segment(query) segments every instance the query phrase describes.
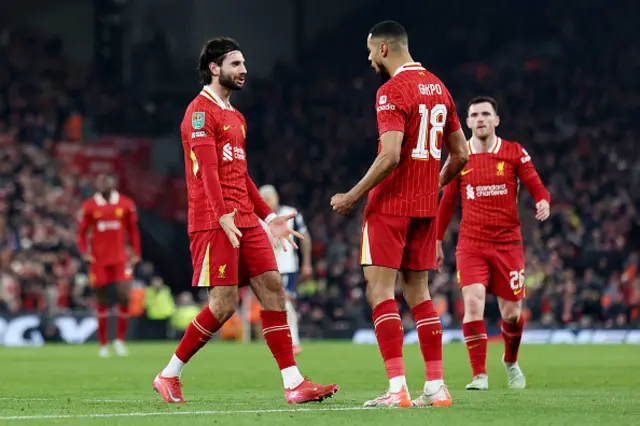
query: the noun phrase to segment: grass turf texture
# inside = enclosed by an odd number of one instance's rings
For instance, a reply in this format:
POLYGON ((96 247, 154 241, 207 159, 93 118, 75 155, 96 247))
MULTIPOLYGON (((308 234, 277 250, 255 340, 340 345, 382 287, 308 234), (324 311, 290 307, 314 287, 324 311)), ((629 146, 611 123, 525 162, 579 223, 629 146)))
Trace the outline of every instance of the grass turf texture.
MULTIPOLYGON (((523 345, 520 360, 529 388, 521 392, 506 388, 506 375, 500 362, 502 345, 490 345, 488 357, 489 392, 468 392, 463 389, 471 378, 466 349, 462 344, 445 345, 445 376, 455 404, 450 408, 414 409, 361 409, 362 403, 385 390, 387 383, 382 361, 376 345, 356 345, 346 342, 305 343, 304 351, 298 359, 302 373, 321 383, 338 382, 341 388, 338 394, 325 402, 290 407, 284 402, 281 379, 275 362, 264 344, 238 344, 212 343, 194 357, 183 373, 185 405, 164 404, 151 389, 151 382, 172 355, 175 343, 129 344, 131 355, 125 358, 98 359, 96 346, 51 345, 40 348, 0 348, 0 424, 37 425, 191 425, 231 424, 235 426, 252 425, 358 425, 416 424, 567 425, 608 424, 625 425, 640 424, 640 345, 523 345)), ((424 365, 417 345, 404 346, 409 386, 413 397, 418 395, 424 381, 424 365)))

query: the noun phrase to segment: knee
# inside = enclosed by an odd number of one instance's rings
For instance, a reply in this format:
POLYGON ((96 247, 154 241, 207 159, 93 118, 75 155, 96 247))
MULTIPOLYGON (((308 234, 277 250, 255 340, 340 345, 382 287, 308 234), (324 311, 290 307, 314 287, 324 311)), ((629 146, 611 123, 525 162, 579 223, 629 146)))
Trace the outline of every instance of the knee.
POLYGON ((513 324, 517 323, 520 317, 521 313, 521 309, 519 305, 515 304, 509 304, 502 309, 501 316, 503 321, 507 323, 513 324))
POLYGON ((263 287, 265 291, 262 293, 261 302, 263 310, 280 311, 284 311, 285 309, 286 296, 281 277, 279 273, 274 271, 272 271, 267 273, 262 277, 259 285, 263 287))
POLYGON ((209 297, 209 308, 219 322, 223 322, 229 319, 236 311, 238 307, 239 300, 237 291, 232 292, 230 291, 223 294, 218 294, 214 297, 209 297))
POLYGON ((373 308, 380 303, 386 300, 393 299, 395 296, 394 291, 394 287, 386 285, 379 283, 371 282, 367 282, 366 295, 369 306, 373 308))
POLYGON ((464 295, 465 315, 469 320, 479 320, 484 317, 485 299, 484 294, 480 291, 472 291, 464 295))

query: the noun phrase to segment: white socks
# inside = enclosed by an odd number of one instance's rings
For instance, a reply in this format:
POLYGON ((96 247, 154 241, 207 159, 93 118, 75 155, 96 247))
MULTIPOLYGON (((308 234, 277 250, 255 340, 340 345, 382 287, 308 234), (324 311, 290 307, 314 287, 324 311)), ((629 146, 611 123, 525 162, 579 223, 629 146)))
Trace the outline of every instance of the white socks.
POLYGON ((287 300, 286 302, 287 322, 289 326, 292 338, 292 342, 293 346, 299 346, 300 344, 298 328, 298 316, 294 306, 291 301, 287 300))
POLYGON ((434 380, 430 381, 426 381, 424 387, 424 393, 427 395, 432 395, 439 391, 440 389, 444 384, 444 380, 434 380))
POLYGON ((299 371, 297 366, 292 366, 281 370, 281 372, 285 389, 293 389, 297 387, 305 380, 299 371))
POLYGON ((389 390, 387 390, 391 393, 395 393, 399 392, 402 388, 404 386, 406 386, 406 377, 404 376, 398 376, 391 378, 389 381, 389 390))
POLYGON ((166 377, 180 377, 183 368, 185 364, 174 354, 168 364, 161 373, 161 376, 166 377))

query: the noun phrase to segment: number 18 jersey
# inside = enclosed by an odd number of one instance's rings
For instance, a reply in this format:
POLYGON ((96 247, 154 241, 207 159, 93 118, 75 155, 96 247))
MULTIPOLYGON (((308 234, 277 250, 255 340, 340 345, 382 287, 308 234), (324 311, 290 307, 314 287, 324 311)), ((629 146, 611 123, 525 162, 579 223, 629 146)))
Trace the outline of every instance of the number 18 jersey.
MULTIPOLYGON (((444 84, 434 75, 417 63, 408 63, 397 69, 391 79, 378 89, 376 105, 378 128, 380 137, 387 131, 404 131, 400 160, 395 170, 384 180, 369 192, 367 211, 393 215, 411 217, 436 217, 438 205, 438 190, 442 141, 447 135, 460 129, 460 124, 453 99, 444 84)), ((379 143, 378 152, 382 149, 379 143)))

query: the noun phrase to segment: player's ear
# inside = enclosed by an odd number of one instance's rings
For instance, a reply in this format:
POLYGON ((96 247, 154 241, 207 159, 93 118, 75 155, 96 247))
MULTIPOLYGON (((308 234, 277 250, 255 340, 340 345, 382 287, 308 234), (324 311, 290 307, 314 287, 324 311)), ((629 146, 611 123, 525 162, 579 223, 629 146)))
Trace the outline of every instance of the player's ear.
POLYGON ((466 124, 469 129, 472 129, 471 122, 469 117, 467 117, 466 120, 466 124))
POLYGON ((219 76, 220 71, 220 67, 214 62, 210 62, 212 63, 209 63, 209 69, 213 77, 214 76, 219 76))
POLYGON ((383 58, 387 56, 389 51, 389 46, 387 43, 383 42, 381 43, 380 44, 379 49, 380 53, 383 58))
POLYGON ((500 123, 500 116, 496 115, 496 122, 495 126, 498 127, 500 123))

